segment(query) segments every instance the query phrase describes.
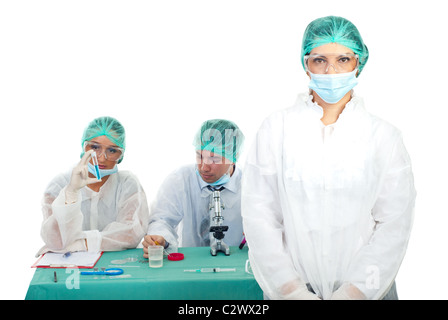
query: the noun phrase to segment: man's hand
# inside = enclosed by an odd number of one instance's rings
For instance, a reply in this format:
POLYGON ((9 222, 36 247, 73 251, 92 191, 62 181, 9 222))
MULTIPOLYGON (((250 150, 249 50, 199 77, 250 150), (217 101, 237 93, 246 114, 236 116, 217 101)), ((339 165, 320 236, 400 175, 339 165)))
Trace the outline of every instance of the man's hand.
POLYGON ((142 242, 144 254, 143 255, 144 258, 148 258, 148 246, 158 245, 165 246, 166 241, 163 236, 157 235, 146 235, 143 240, 142 242))

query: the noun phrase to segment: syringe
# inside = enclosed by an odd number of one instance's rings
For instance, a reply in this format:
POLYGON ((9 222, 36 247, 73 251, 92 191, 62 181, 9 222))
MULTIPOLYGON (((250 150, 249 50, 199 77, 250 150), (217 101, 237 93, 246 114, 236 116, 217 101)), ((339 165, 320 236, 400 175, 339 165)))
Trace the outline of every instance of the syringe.
POLYGON ((195 272, 200 273, 223 272, 235 272, 236 270, 236 268, 202 268, 198 269, 187 269, 183 271, 186 272, 195 272))

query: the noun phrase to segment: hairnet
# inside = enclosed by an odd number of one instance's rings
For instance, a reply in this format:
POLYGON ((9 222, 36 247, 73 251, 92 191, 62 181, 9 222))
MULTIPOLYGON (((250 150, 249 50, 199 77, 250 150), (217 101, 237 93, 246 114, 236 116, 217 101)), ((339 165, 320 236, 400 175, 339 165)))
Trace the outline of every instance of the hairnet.
POLYGON ((218 154, 234 163, 238 160, 244 140, 244 136, 242 132, 236 124, 228 120, 220 119, 214 119, 203 122, 194 139, 193 144, 197 150, 206 150, 218 154))
POLYGON ((316 47, 330 43, 337 43, 349 48, 356 54, 359 56, 358 77, 363 69, 368 59, 369 54, 367 46, 365 45, 361 36, 356 26, 345 18, 334 16, 329 16, 325 17, 319 18, 310 23, 305 30, 302 43, 302 51, 301 56, 302 64, 305 70, 304 60, 304 56, 310 53, 316 47))
MULTIPOLYGON (((106 136, 109 140, 117 146, 125 150, 125 130, 119 121, 114 118, 110 117, 99 117, 90 122, 84 131, 82 138, 82 148, 85 141, 89 141, 96 137, 102 136, 106 136)), ((84 153, 84 149, 81 154, 81 158, 84 153)), ((122 161, 122 157, 118 162, 119 163, 122 161)))

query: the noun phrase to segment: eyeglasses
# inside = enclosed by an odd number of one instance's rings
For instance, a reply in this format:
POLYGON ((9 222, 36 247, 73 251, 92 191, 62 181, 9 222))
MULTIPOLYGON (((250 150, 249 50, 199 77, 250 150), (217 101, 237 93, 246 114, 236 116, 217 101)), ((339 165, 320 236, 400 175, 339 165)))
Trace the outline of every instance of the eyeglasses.
POLYGON ((358 67, 359 61, 358 55, 349 53, 347 54, 309 54, 304 57, 304 63, 307 71, 316 74, 323 74, 327 73, 330 67, 333 67, 336 73, 346 73, 354 71, 358 67))
POLYGON ((97 154, 97 158, 101 158, 99 157, 104 154, 106 159, 110 161, 118 161, 123 155, 124 151, 122 148, 103 145, 95 142, 90 142, 86 141, 84 144, 84 151, 86 152, 90 150, 94 150, 97 154))

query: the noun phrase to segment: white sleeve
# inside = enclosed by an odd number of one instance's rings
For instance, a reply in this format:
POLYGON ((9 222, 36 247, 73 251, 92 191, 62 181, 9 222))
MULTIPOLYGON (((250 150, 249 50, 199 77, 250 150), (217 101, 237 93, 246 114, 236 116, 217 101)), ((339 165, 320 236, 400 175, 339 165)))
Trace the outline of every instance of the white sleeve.
POLYGON ((159 189, 157 196, 151 206, 149 225, 147 234, 154 235, 162 235, 170 244, 170 249, 176 251, 178 247, 178 236, 176 230, 176 228, 183 218, 183 211, 182 202, 179 196, 185 196, 185 194, 179 192, 179 186, 186 184, 182 177, 172 172, 164 181, 159 189))
POLYGON ((284 240, 284 234, 283 215, 281 207, 278 186, 278 180, 277 159, 281 159, 281 151, 282 119, 277 116, 277 118, 270 118, 265 121, 257 134, 255 142, 248 155, 242 180, 242 213, 244 230, 249 249, 249 255, 252 268, 257 281, 264 292, 271 299, 283 299, 288 292, 282 292, 282 288, 289 285, 290 289, 292 284, 304 285, 294 267, 284 240))
POLYGON ((54 200, 50 194, 45 194, 43 202, 44 220, 41 229, 41 235, 48 249, 54 251, 66 251, 68 246, 73 246, 74 242, 79 242, 81 246, 77 245, 78 250, 85 250, 85 245, 81 244, 85 241, 78 241, 86 238, 82 230, 83 215, 81 211, 81 196, 79 193, 77 202, 69 205, 65 204, 65 192, 66 186, 60 190, 59 194, 54 200))
POLYGON ((137 247, 144 235, 148 224, 148 207, 145 193, 136 177, 130 173, 120 184, 119 191, 116 196, 117 210, 117 220, 109 224, 102 230, 82 230, 84 216, 81 210, 82 195, 79 191, 77 202, 70 204, 65 204, 65 186, 60 191, 56 198, 52 195, 62 186, 61 181, 55 180, 50 185, 44 196, 43 207, 44 219, 41 230, 41 235, 46 245, 38 254, 48 251, 86 251, 92 252, 107 251, 115 251, 137 247))
POLYGON ((128 173, 124 180, 120 182, 119 189, 117 193, 117 216, 116 220, 110 223, 100 232, 97 230, 85 231, 89 250, 115 251, 133 248, 136 248, 140 243, 144 235, 148 225, 149 213, 148 205, 146 195, 139 181, 135 175, 128 173), (100 245, 100 250, 97 249, 100 245))
POLYGON ((351 265, 346 281, 355 285, 366 295, 367 299, 380 299, 385 294, 392 284, 398 271, 405 254, 407 247, 413 222, 416 193, 410 159, 400 136, 396 139, 394 148, 373 209, 372 215, 376 223, 375 230, 369 244, 360 250, 351 265))

